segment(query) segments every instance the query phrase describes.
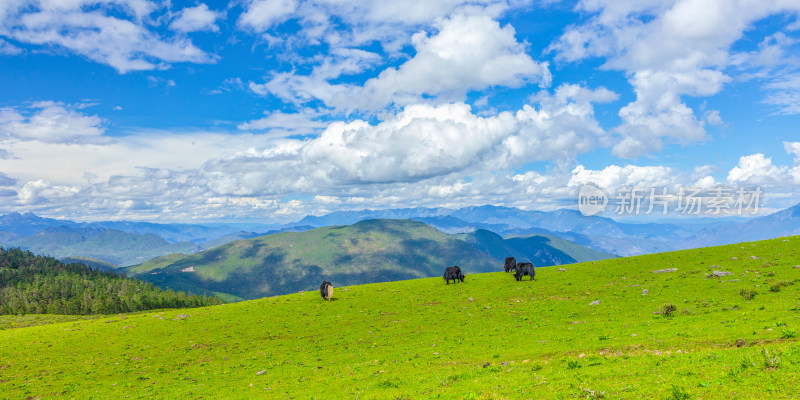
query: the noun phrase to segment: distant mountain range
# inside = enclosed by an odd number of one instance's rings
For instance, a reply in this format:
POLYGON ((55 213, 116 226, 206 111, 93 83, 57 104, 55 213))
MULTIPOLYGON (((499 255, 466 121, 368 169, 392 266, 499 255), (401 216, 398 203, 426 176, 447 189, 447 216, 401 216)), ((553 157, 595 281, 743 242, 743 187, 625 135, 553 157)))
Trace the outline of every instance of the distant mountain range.
POLYGON ((124 266, 136 264, 153 257, 175 253, 192 253, 213 248, 231 241, 284 232, 300 232, 324 226, 349 225, 368 219, 410 219, 422 222, 448 234, 462 234, 485 230, 505 238, 535 234, 562 239, 604 253, 626 256, 763 239, 800 233, 800 205, 766 216, 742 222, 739 218, 688 218, 674 222, 640 224, 624 222, 597 216, 587 217, 574 210, 564 209, 547 212, 486 205, 456 209, 442 208, 416 208, 377 210, 340 211, 320 216, 307 216, 296 222, 282 225, 271 224, 164 224, 144 222, 112 221, 85 223, 39 217, 31 213, 0 215, 0 245, 7 247, 20 247, 59 257, 89 257, 124 266))
POLYGON ((757 218, 743 223, 708 227, 701 230, 679 245, 681 249, 712 246, 735 243, 746 241, 755 241, 783 236, 800 235, 800 203, 794 206, 763 217, 757 218))
POLYGON ((281 228, 275 225, 253 224, 216 224, 204 225, 182 224, 161 224, 145 222, 113 221, 82 223, 66 220, 39 217, 31 213, 14 213, 0 216, 0 245, 7 247, 18 247, 40 254, 50 255, 57 258, 76 257, 90 258, 122 266, 137 264, 162 255, 174 253, 192 253, 229 241, 247 237, 255 237, 265 233, 241 232, 246 228, 275 232, 297 229, 292 227, 281 228))
POLYGON ((182 242, 170 243, 164 239, 152 233, 140 234, 125 232, 113 229, 59 226, 61 227, 48 227, 32 235, 19 238, 10 242, 15 246, 32 251, 37 254, 46 254, 56 258, 79 256, 92 258, 123 266, 140 263, 161 255, 171 253, 187 253, 197 251, 198 246, 190 242, 182 242))
MULTIPOLYGON (((609 218, 594 216, 584 216, 575 210, 563 209, 548 212, 540 211, 527 211, 515 208, 486 205, 456 209, 436 208, 419 208, 380 210, 340 211, 321 216, 308 216, 298 221, 297 225, 321 226, 353 223, 370 218, 407 218, 424 222, 447 233, 463 233, 482 229, 491 231, 503 236, 538 234, 558 237, 602 252, 626 256, 667 251, 686 248, 697 233, 705 228, 721 229, 739 224, 732 220, 706 220, 700 223, 690 220, 685 224, 669 223, 654 223, 640 224, 619 222, 609 218)), ((784 234, 781 229, 764 233, 767 238, 784 234)))
POLYGON ((108 229, 137 234, 154 234, 172 243, 179 242, 191 242, 199 245, 239 231, 253 231, 264 232, 281 228, 281 224, 248 224, 244 223, 190 224, 122 221, 106 221, 83 223, 66 220, 40 217, 32 213, 12 213, 0 216, 0 240, 32 235, 50 227, 108 229))
POLYGON ((225 293, 241 298, 249 299, 315 289, 323 279, 339 285, 351 285, 438 276, 442 275, 445 266, 459 265, 467 274, 502 270, 504 256, 514 256, 520 261, 532 261, 538 267, 614 257, 558 238, 537 235, 504 239, 493 232, 482 230, 460 235, 448 235, 419 221, 390 219, 370 219, 347 225, 328 226, 301 232, 286 232, 231 242, 209 250, 185 256, 171 255, 155 259, 123 270, 127 275, 155 283, 163 287, 200 293, 208 292, 225 293))

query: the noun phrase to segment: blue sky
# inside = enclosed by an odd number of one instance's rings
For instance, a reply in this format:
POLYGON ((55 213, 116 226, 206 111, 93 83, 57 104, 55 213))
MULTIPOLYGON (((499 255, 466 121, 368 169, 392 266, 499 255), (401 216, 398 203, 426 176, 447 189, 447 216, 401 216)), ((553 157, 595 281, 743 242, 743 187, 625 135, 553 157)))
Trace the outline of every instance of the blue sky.
POLYGON ((306 215, 349 209, 493 204, 543 210, 572 206, 581 185, 591 183, 611 194, 625 186, 681 188, 764 188, 762 214, 800 202, 800 2, 792 1, 677 0, 673 1, 586 0, 578 1, 413 0, 401 2, 329 0, 156 1, 144 0, 4 0, 0 7, 0 209, 78 220, 120 219, 166 221, 292 221, 306 215))

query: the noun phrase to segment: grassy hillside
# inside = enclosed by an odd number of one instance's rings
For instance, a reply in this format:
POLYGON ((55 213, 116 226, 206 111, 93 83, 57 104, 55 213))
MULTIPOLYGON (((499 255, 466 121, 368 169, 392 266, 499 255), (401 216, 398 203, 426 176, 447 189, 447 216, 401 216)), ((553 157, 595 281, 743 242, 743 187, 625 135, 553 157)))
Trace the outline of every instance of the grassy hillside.
POLYGON ((122 266, 137 264, 155 257, 171 253, 187 253, 196 250, 197 246, 188 242, 170 243, 155 234, 138 234, 109 229, 77 228, 62 227, 50 227, 35 234, 12 241, 11 245, 29 250, 35 253, 52 256, 57 258, 72 257, 82 257, 96 259, 122 266))
POLYGON ((286 232, 228 243, 213 249, 179 258, 173 256, 163 257, 123 270, 126 274, 170 288, 198 293, 211 292, 226 293, 248 299, 315 289, 323 279, 333 282, 337 286, 441 276, 445 267, 459 264, 466 274, 499 270, 498 261, 479 251, 465 242, 449 236, 425 224, 410 220, 365 220, 349 226, 324 227, 302 232, 286 232))
POLYGON ((622 398, 668 399, 795 398, 800 371, 800 271, 800 237, 593 262, 538 270, 536 281, 517 282, 505 273, 470 274, 464 284, 445 285, 441 277, 337 288, 332 302, 323 302, 315 291, 198 309, 168 311, 0 331, 0 398, 146 398, 248 398, 437 399, 622 398), (668 303, 676 309, 667 315, 657 314, 668 303), (709 276, 714 270, 732 273, 718 278, 709 276), (675 272, 651 272, 676 267, 675 272))
POLYGON ((512 237, 505 239, 491 231, 480 229, 470 233, 455 235, 495 259, 503 260, 509 256, 515 257, 518 262, 532 262, 536 267, 557 265, 612 258, 613 255, 594 250, 554 236, 536 234, 526 236, 512 237))

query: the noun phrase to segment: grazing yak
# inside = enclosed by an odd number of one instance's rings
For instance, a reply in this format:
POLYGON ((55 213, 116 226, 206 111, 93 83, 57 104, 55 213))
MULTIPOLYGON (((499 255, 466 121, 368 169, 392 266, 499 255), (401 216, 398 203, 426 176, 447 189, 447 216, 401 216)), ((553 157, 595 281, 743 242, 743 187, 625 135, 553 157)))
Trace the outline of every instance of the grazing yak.
POLYGON ((535 280, 535 269, 532 263, 518 263, 516 267, 515 277, 517 281, 521 281, 523 276, 528 275, 531 280, 535 280))
POLYGON ((450 280, 454 280, 454 283, 457 283, 458 281, 463 282, 465 277, 461 270, 457 265, 452 267, 448 267, 445 269, 444 278, 448 285, 450 280))
POLYGON ((515 269, 517 265, 514 257, 506 257, 505 260, 504 271, 507 273, 515 269))
POLYGON ((324 281, 323 282, 320 287, 320 292, 323 299, 330 301, 332 297, 333 293, 333 287, 331 283, 332 282, 324 281))

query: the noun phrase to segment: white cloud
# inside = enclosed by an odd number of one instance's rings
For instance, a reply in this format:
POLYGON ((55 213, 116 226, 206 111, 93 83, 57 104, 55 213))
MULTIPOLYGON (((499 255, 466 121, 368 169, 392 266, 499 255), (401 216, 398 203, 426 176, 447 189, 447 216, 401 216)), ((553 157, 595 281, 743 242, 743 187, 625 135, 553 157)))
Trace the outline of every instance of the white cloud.
POLYGON ((327 125, 326 123, 316 120, 321 114, 310 110, 304 110, 303 112, 293 113, 286 113, 279 111, 272 112, 263 118, 249 121, 238 125, 237 128, 241 130, 269 130, 273 136, 285 136, 310 134, 319 131, 327 125))
POLYGON ((786 141, 783 142, 785 151, 790 154, 794 156, 794 163, 800 165, 800 142, 790 142, 786 141))
POLYGON ((246 11, 240 15, 237 23, 240 27, 249 29, 258 32, 263 32, 269 29, 277 23, 281 22, 297 10, 298 5, 298 1, 294 0, 248 0, 246 4, 246 11))
MULTIPOLYGON (((215 193, 243 195, 279 195, 289 193, 320 194, 322 190, 333 190, 337 196, 344 187, 375 191, 374 185, 412 184, 431 179, 444 179, 452 175, 473 175, 506 170, 535 161, 552 161, 561 166, 569 165, 578 154, 592 150, 606 141, 606 134, 595 119, 592 103, 612 101, 617 95, 604 88, 592 90, 575 85, 562 85, 552 94, 544 91, 532 97, 532 104, 515 113, 505 112, 489 116, 477 116, 464 102, 439 105, 421 104, 412 105, 376 124, 361 120, 330 123, 318 137, 304 141, 284 141, 263 150, 251 149, 207 162, 199 172, 215 193)), ((302 115, 276 113, 264 120, 254 121, 266 128, 289 124, 288 117, 301 119, 291 122, 302 126, 306 121, 302 115)), ((446 182, 430 186, 435 187, 430 194, 440 196, 466 193, 469 184, 446 182)))
MULTIPOLYGON (((341 75, 340 68, 334 73, 321 73, 318 68, 309 76, 299 76, 293 73, 276 74, 267 84, 250 84, 251 89, 257 93, 270 92, 286 100, 297 102, 321 100, 328 106, 341 110, 377 110, 391 104, 402 106, 418 102, 425 96, 434 96, 447 101, 462 101, 469 90, 477 90, 498 86, 517 87, 525 83, 534 82, 546 87, 550 84, 551 78, 547 63, 536 62, 527 54, 523 45, 516 40, 514 28, 509 25, 501 27, 499 23, 487 16, 457 14, 449 18, 440 20, 436 25, 438 32, 434 34, 419 31, 412 39, 416 52, 412 58, 396 68, 387 68, 377 76, 366 81, 363 86, 348 84, 330 84, 327 80, 341 75)), ((356 66, 352 71, 360 73, 363 57, 356 57, 356 66)))
POLYGON ((39 102, 24 110, 9 108, 0 110, 0 133, 6 136, 21 140, 32 140, 51 143, 101 143, 109 141, 103 135, 105 131, 103 120, 96 116, 87 116, 62 103, 48 102, 39 102))
MULTIPOLYGON (((406 105, 409 98, 415 100, 424 94, 442 96, 462 101, 467 91, 497 86, 517 87, 529 80, 548 87, 552 79, 546 63, 537 63, 526 53, 524 47, 516 40, 514 28, 509 25, 501 27, 499 23, 486 16, 474 16, 456 15, 437 24, 438 33, 431 35, 421 32, 414 35, 412 41, 416 50, 414 57, 396 69, 392 68, 386 69, 378 76, 369 80, 354 93, 361 104, 353 108, 372 109, 391 103, 406 105)), ((341 108, 348 107, 346 95, 339 99, 333 99, 334 105, 341 108)))
POLYGON ((546 160, 554 162, 562 168, 573 163, 577 155, 593 150, 598 147, 607 145, 608 137, 594 117, 593 103, 606 103, 617 99, 617 94, 603 87, 592 90, 577 85, 563 84, 557 88, 553 94, 543 91, 531 97, 533 106, 527 104, 515 114, 520 125, 519 134, 506 138, 502 144, 501 160, 494 161, 506 166, 546 160))
POLYGON ((52 182, 71 186, 85 184, 84 176, 92 176, 91 182, 102 182, 115 175, 121 176, 134 174, 140 167, 151 167, 163 170, 197 170, 208 160, 222 157, 227 154, 235 153, 252 146, 265 147, 272 141, 268 137, 243 133, 234 135, 210 132, 195 132, 144 131, 124 136, 117 136, 106 142, 99 143, 95 140, 85 141, 48 142, 15 140, 3 142, 3 147, 7 148, 14 156, 0 158, 0 171, 13 171, 12 177, 25 181, 43 179, 52 182))
POLYGON ((774 105, 778 107, 777 114, 792 115, 800 114, 800 90, 783 90, 770 93, 764 98, 764 103, 774 105))
POLYGON ((220 13, 210 10, 206 4, 202 3, 194 7, 188 7, 179 11, 177 18, 169 25, 170 29, 182 32, 187 32, 204 31, 209 30, 215 32, 219 32, 219 27, 214 23, 220 17, 220 13))
POLYGON ((80 187, 71 186, 52 185, 49 181, 41 180, 32 181, 25 183, 18 193, 18 198, 21 204, 26 205, 33 205, 48 202, 58 201, 58 199, 71 197, 75 195, 80 191, 80 187))
POLYGON ((333 50, 319 65, 315 66, 309 75, 298 75, 293 72, 287 72, 275 73, 268 82, 261 84, 250 82, 248 86, 253 92, 262 95, 273 94, 284 100, 297 104, 314 101, 316 98, 328 102, 339 94, 352 89, 350 85, 334 85, 327 81, 338 78, 344 75, 351 75, 360 73, 374 66, 383 61, 378 54, 358 49, 340 48, 333 50))
POLYGON ((740 157, 738 165, 729 171, 727 178, 727 182, 731 184, 784 184, 787 180, 788 167, 780 167, 773 165, 771 159, 760 153, 740 157))
POLYGON ((157 8, 154 2, 143 0, 109 0, 100 3, 98 8, 87 12, 88 6, 98 5, 98 1, 78 0, 65 2, 41 0, 27 5, 22 2, 13 2, 0 11, 0 35, 33 45, 61 47, 100 63, 111 66, 121 73, 138 70, 150 70, 163 67, 163 63, 182 62, 211 63, 216 61, 216 57, 194 46, 191 41, 184 37, 163 38, 156 32, 148 18, 157 8))
POLYGON ((6 41, 2 39, 0 39, 0 55, 16 55, 21 53, 23 50, 6 41))
POLYGON ((463 169, 484 157, 494 145, 516 130, 516 121, 511 113, 501 113, 495 117, 481 118, 471 113, 469 106, 462 104, 449 104, 436 107, 421 105, 410 106, 396 116, 373 127, 362 120, 349 123, 333 123, 317 138, 304 147, 302 157, 305 163, 325 165, 328 177, 341 182, 385 182, 415 180, 445 174, 463 169))
POLYGON ((758 46, 758 50, 749 52, 740 52, 731 55, 731 65, 741 72, 738 78, 742 80, 757 80, 763 82, 763 88, 767 93, 762 103, 774 105, 777 109, 775 113, 785 115, 800 114, 800 56, 797 55, 800 50, 800 39, 791 37, 781 31, 766 37, 758 46))
MULTIPOLYGON (((547 203, 566 186, 561 181, 550 179, 551 187, 528 178, 519 181, 504 177, 510 169, 535 161, 550 161, 567 166, 576 156, 603 144, 607 135, 594 118, 593 103, 614 101, 616 94, 604 88, 590 89, 575 85, 562 85, 551 92, 544 90, 530 97, 531 104, 516 112, 478 115, 465 103, 411 105, 377 123, 359 120, 324 123, 317 121, 318 111, 305 109, 298 113, 273 112, 261 119, 243 123, 239 128, 270 131, 263 135, 196 132, 138 132, 101 143, 80 138, 39 141, 15 139, 3 143, 15 157, 0 158, 0 171, 11 171, 21 185, 42 180, 52 184, 32 183, 19 197, 27 206, 50 213, 67 208, 118 212, 121 205, 143 217, 159 211, 176 216, 246 214, 252 202, 231 199, 256 198, 268 202, 259 204, 272 210, 314 211, 338 198, 342 205, 380 206, 400 201, 431 205, 430 197, 449 204, 471 204, 477 197, 495 203, 532 205, 525 195, 542 194, 536 205, 547 203), (288 195, 328 196, 287 208, 280 197, 288 195), (303 140, 280 138, 285 135, 323 130, 319 136, 303 140), (49 191, 51 186, 79 187, 81 192, 49 191), (54 201, 45 201, 52 192, 54 201), (208 202, 212 198, 226 200, 208 202)), ((102 137, 103 121, 58 103, 42 103, 28 108, 4 109, 3 124, 19 129, 24 123, 32 133, 34 127, 55 125, 38 122, 44 115, 55 114, 74 125, 98 129, 92 132, 102 137)))
POLYGON ((783 142, 785 151, 790 154, 794 156, 794 163, 793 167, 789 170, 789 174, 795 184, 800 184, 800 142, 783 142))
MULTIPOLYGON (((578 7, 592 15, 586 24, 571 27, 550 47, 561 61, 576 61, 591 57, 606 57, 604 68, 625 71, 636 93, 636 100, 619 111, 623 123, 613 131, 620 136, 619 142, 613 149, 614 154, 623 157, 635 157, 651 151, 659 151, 665 141, 685 144, 706 139, 703 121, 698 119, 691 108, 681 101, 682 96, 709 96, 718 93, 731 78, 722 72, 730 62, 729 52, 731 47, 753 23, 770 15, 789 10, 800 11, 800 4, 777 0, 760 2, 720 0, 709 1, 679 0, 668 2, 648 1, 587 0, 581 2, 578 7)), ((785 98, 776 100, 784 103, 785 98)))
POLYGON ((155 87, 162 84, 166 86, 167 87, 172 87, 176 86, 176 84, 174 80, 161 78, 162 77, 148 76, 147 75, 148 85, 150 87, 155 87))
POLYGON ((429 24, 438 18, 442 18, 452 14, 459 10, 492 16, 496 16, 510 7, 510 3, 503 0, 409 0, 401 2, 389 2, 378 0, 310 0, 300 2, 296 0, 246 0, 245 11, 236 23, 240 28, 269 36, 273 40, 281 41, 277 37, 264 33, 290 18, 297 20, 302 29, 285 40, 289 41, 300 40, 310 43, 325 42, 333 48, 353 47, 379 41, 387 52, 394 53, 410 41, 409 31, 429 24), (340 29, 344 25, 349 29, 340 29))
POLYGON ((658 188, 663 187, 671 187, 681 182, 680 178, 672 168, 663 166, 642 166, 628 165, 624 166, 610 165, 601 170, 593 170, 585 168, 583 165, 578 165, 571 171, 568 186, 575 188, 587 184, 591 184, 596 185, 600 188, 605 190, 609 193, 614 193, 623 186, 632 187, 658 188))

